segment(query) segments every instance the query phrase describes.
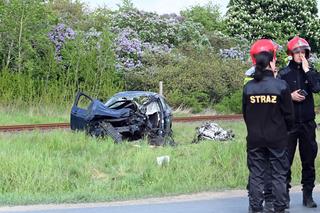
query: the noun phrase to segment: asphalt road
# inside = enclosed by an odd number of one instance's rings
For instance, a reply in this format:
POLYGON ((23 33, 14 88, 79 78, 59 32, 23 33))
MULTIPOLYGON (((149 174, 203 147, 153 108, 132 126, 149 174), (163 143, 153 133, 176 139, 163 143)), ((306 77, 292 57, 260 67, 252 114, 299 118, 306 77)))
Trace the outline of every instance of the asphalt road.
MULTIPOLYGON (((244 213, 248 212, 248 201, 245 191, 238 191, 236 193, 230 192, 230 196, 226 193, 210 194, 192 197, 192 196, 174 198, 167 199, 160 198, 160 200, 153 199, 149 200, 110 203, 88 204, 83 204, 65 205, 49 205, 18 207, 6 207, 0 208, 0 212, 13 212, 20 213, 24 212, 33 213, 151 213, 149 212, 156 213, 244 213)), ((305 213, 320 212, 320 207, 315 209, 308 209, 302 206, 301 199, 302 194, 299 190, 291 194, 291 199, 292 199, 290 211, 292 213, 305 213)), ((320 204, 320 192, 316 191, 314 196, 316 201, 320 204)))

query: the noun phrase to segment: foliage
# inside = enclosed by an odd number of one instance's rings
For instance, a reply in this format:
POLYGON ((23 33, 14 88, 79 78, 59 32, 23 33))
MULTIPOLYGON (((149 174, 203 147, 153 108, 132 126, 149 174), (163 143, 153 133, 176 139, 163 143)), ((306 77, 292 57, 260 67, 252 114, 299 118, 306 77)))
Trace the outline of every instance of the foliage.
POLYGON ((187 43, 191 43, 198 48, 210 45, 208 39, 205 35, 203 26, 201 24, 186 20, 182 17, 174 14, 166 15, 161 16, 155 13, 142 11, 134 8, 128 9, 120 7, 118 11, 113 12, 110 19, 112 20, 111 25, 112 32, 117 35, 115 42, 118 65, 116 66, 120 70, 131 70, 135 68, 139 68, 143 66, 142 59, 146 53, 165 54, 171 51, 172 48, 181 46, 187 43))
POLYGON ((243 0, 235 0, 230 2, 227 14, 228 29, 231 35, 241 35, 250 40, 254 40, 263 37, 279 40, 280 43, 284 43, 289 38, 296 35, 299 35, 306 38, 310 41, 312 46, 316 52, 320 46, 320 22, 317 13, 317 0, 302 0, 286 1, 282 0, 278 1, 266 0, 250 1, 250 2, 243 0))
POLYGON ((58 22, 63 23, 73 28, 77 28, 78 29, 84 27, 85 23, 85 21, 88 17, 86 13, 86 5, 82 2, 78 0, 49 0, 47 5, 49 10, 51 10, 57 19, 58 22))
POLYGON ((39 66, 46 55, 50 54, 50 48, 48 44, 46 36, 51 23, 53 23, 53 18, 50 12, 39 0, 22 1, 16 0, 4 1, 0 4, 0 60, 0 69, 9 69, 14 72, 25 73, 31 72, 34 66, 39 66))
POLYGON ((65 42, 70 39, 74 39, 75 37, 75 32, 69 27, 67 27, 63 24, 59 24, 52 30, 54 31, 49 32, 48 36, 51 41, 55 46, 55 54, 58 61, 61 61, 62 59, 61 54, 61 50, 65 42))
POLYGON ((170 52, 172 48, 165 44, 159 45, 153 43, 146 42, 142 42, 136 32, 129 28, 124 28, 118 35, 115 40, 115 51, 117 56, 117 60, 118 64, 116 66, 118 70, 130 70, 142 67, 143 65, 142 60, 145 53, 160 54, 164 54, 170 52))
MULTIPOLYGON (((87 10, 87 6, 80 1, 64 0, 51 0, 44 2, 40 0, 21 1, 14 0, 10 1, 0 1, 0 94, 1 102, 15 102, 33 103, 34 101, 48 103, 58 99, 61 104, 71 103, 77 90, 83 90, 90 94, 104 99, 116 92, 124 89, 147 90, 157 91, 159 81, 165 81, 165 94, 172 106, 177 107, 181 105, 191 107, 195 113, 211 105, 221 106, 221 109, 233 107, 233 99, 237 100, 237 92, 242 86, 243 73, 248 68, 250 41, 260 37, 277 37, 277 41, 284 46, 288 37, 299 33, 307 36, 313 46, 317 45, 318 38, 316 9, 313 1, 309 0, 304 4, 297 0, 290 4, 282 1, 265 4, 261 1, 252 2, 247 5, 243 5, 245 1, 231 1, 226 21, 221 15, 217 6, 210 2, 204 6, 196 5, 180 12, 183 15, 169 14, 161 15, 136 9, 131 0, 124 0, 117 10, 99 8, 93 11, 87 10), (302 9, 295 15, 292 11, 301 6, 302 9), (302 17, 300 23, 297 18, 298 15, 302 17), (226 26, 231 34, 227 35, 226 26), (220 100, 222 105, 216 105, 220 100), (297 24, 297 28, 291 27, 297 24)), ((283 49, 278 55, 278 68, 287 65, 286 54, 283 49)), ((313 63, 318 67, 319 60, 313 55, 313 63)))
POLYGON ((59 64, 60 66, 68 76, 67 79, 64 77, 66 85, 70 85, 73 90, 71 98, 73 98, 75 92, 78 90, 87 92, 93 96, 99 97, 105 99, 123 88, 123 84, 120 73, 117 73, 115 69, 115 58, 112 46, 112 36, 109 31, 105 31, 98 35, 89 31, 87 32, 78 33, 79 35, 74 41, 70 41, 62 53, 62 57, 64 60, 59 64))
POLYGON ((228 114, 231 113, 241 114, 242 112, 242 90, 238 90, 230 95, 223 97, 223 98, 219 103, 214 106, 214 109, 219 112, 228 114))
POLYGON ((209 1, 206 5, 202 6, 200 5, 196 5, 192 6, 189 8, 180 12, 183 17, 194 22, 202 24, 207 32, 220 31, 225 31, 226 27, 224 19, 221 14, 219 6, 215 5, 212 1, 209 1))
POLYGON ((2 3, 0 8, 1 12, 0 33, 1 40, 0 47, 0 97, 2 103, 22 102, 29 103, 39 102, 51 104, 53 100, 60 100, 55 104, 63 104, 71 102, 77 90, 82 90, 95 95, 108 96, 122 89, 122 84, 121 77, 115 70, 115 59, 112 47, 112 35, 107 28, 99 32, 99 39, 93 30, 83 31, 79 30, 76 32, 63 23, 54 23, 58 19, 48 5, 39 0, 25 1, 12 0, 12 1, 2 3))
POLYGON ((161 59, 158 57, 156 62, 151 56, 150 60, 153 64, 139 71, 125 73, 126 89, 139 89, 157 91, 159 81, 164 81, 164 95, 172 106, 177 107, 181 105, 192 107, 195 112, 199 111, 205 107, 207 107, 211 104, 219 102, 221 98, 241 88, 243 83, 243 74, 248 66, 237 60, 233 60, 227 59, 221 60, 218 55, 214 54, 211 50, 203 50, 198 52, 194 50, 189 52, 176 51, 161 59), (168 57, 173 59, 167 60, 168 57))

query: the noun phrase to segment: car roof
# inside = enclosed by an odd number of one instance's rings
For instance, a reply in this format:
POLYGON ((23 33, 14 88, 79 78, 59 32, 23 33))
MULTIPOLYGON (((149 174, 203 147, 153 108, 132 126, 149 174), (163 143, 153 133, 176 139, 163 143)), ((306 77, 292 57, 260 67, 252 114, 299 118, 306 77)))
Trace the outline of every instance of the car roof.
POLYGON ((131 96, 129 97, 145 96, 151 96, 158 95, 158 94, 154 92, 142 91, 125 91, 117 93, 113 96, 111 97, 124 97, 131 96))

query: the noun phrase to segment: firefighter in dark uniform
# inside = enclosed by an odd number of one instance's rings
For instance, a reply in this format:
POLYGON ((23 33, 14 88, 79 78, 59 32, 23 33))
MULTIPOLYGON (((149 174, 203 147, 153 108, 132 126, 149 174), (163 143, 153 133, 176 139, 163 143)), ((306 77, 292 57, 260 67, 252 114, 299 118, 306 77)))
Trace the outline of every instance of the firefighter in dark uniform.
MULTIPOLYGON (((286 68, 279 71, 280 78, 286 81, 289 85, 294 106, 295 114, 295 124, 293 130, 290 132, 288 144, 288 157, 291 165, 292 165, 296 149, 297 143, 299 140, 299 151, 302 164, 302 178, 301 183, 303 186, 303 205, 310 208, 314 208, 318 205, 313 201, 312 192, 315 185, 315 159, 317 155, 318 148, 317 146, 315 129, 316 129, 314 105, 314 101, 312 93, 316 93, 320 91, 320 83, 319 74, 314 70, 310 68, 307 60, 310 54, 311 48, 306 40, 297 36, 290 40, 287 45, 287 52, 291 60, 286 68)), ((288 208, 290 203, 289 193, 291 178, 291 170, 290 170, 287 177, 288 191, 288 208)))
MULTIPOLYGON (((270 165, 268 161, 267 167, 265 172, 264 181, 264 211, 267 212, 274 212, 273 204, 274 198, 272 194, 272 184, 271 177, 272 175, 270 169, 270 165)), ((260 49, 254 48, 254 45, 253 47, 250 51, 250 55, 252 59, 253 65, 250 69, 248 69, 245 73, 244 85, 249 82, 249 81, 254 79, 255 65, 254 55, 255 55, 260 52, 256 52, 256 51, 260 51, 260 49)), ((280 47, 276 42, 272 41, 276 50, 277 51, 280 47)), ((277 72, 274 72, 274 77, 277 77, 277 72)), ((249 183, 247 186, 247 189, 249 189, 249 183)))
POLYGON ((249 212, 263 212, 263 208, 262 204, 264 199, 263 193, 265 172, 269 163, 272 173, 272 193, 274 197, 274 208, 275 212, 285 212, 286 204, 286 180, 289 164, 286 151, 288 138, 288 131, 292 127, 294 119, 292 102, 289 88, 285 81, 278 79, 274 77, 276 57, 276 50, 274 45, 270 39, 260 39, 252 45, 251 51, 254 52, 252 60, 255 65, 254 79, 250 81, 244 86, 243 97, 243 114, 247 129, 247 163, 249 171, 249 212))

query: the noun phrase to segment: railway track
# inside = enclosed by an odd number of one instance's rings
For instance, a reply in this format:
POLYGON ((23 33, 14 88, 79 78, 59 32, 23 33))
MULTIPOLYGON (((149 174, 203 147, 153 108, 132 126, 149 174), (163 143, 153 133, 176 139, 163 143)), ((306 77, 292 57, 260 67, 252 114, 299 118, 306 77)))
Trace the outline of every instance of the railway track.
MULTIPOLYGON (((62 129, 66 129, 70 128, 70 124, 68 123, 52 123, 48 124, 38 124, 18 125, 12 125, 0 126, 0 132, 14 132, 22 131, 43 130, 62 129)), ((242 115, 238 114, 236 115, 223 115, 205 116, 201 116, 181 117, 175 117, 173 118, 173 122, 194 122, 205 121, 209 121, 226 120, 224 121, 233 120, 238 120, 242 119, 242 115)))

